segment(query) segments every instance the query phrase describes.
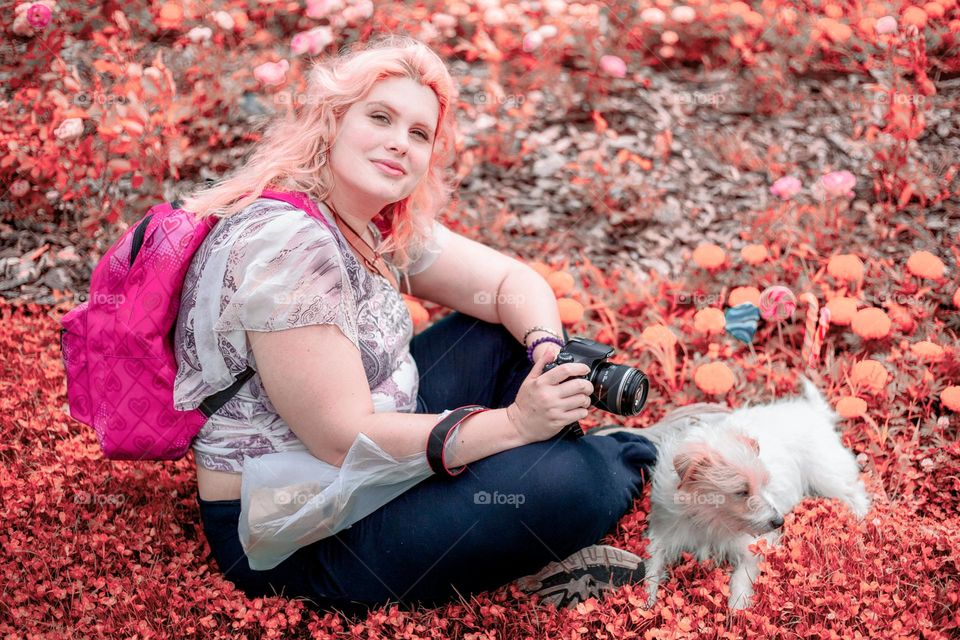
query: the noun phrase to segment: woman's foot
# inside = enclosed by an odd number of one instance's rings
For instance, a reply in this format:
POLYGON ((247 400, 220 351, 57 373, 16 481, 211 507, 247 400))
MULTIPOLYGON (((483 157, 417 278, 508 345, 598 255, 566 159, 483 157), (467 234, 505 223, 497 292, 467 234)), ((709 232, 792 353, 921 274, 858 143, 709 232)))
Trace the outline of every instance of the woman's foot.
POLYGON ((560 608, 569 608, 591 597, 598 597, 604 592, 626 584, 640 583, 645 576, 643 560, 637 555, 609 545, 593 545, 581 549, 562 561, 550 563, 536 574, 519 578, 515 584, 525 593, 538 595, 542 603, 551 603, 560 608))

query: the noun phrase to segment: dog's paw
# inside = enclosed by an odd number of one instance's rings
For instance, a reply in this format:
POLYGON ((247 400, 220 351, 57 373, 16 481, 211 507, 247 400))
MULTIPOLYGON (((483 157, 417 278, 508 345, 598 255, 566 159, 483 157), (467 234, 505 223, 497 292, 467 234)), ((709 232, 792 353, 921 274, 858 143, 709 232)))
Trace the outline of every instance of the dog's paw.
POLYGON ((863 520, 869 511, 871 502, 865 491, 858 487, 849 492, 844 500, 849 507, 851 511, 858 520, 863 520))

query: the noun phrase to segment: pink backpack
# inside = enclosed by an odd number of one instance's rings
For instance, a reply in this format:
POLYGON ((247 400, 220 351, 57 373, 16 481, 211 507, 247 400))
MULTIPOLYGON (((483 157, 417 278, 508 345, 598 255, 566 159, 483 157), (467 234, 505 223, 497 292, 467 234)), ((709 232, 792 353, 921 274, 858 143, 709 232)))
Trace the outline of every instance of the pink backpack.
MULTIPOLYGON (((177 369, 174 351, 174 335, 185 274, 196 251, 219 219, 213 217, 198 219, 175 202, 156 205, 113 244, 92 271, 89 299, 63 316, 60 340, 66 373, 69 410, 73 418, 95 429, 105 456, 111 459, 140 460, 170 460, 182 457, 207 419, 227 402, 255 372, 249 366, 231 386, 206 399, 196 410, 176 411, 173 402, 173 387, 177 369)), ((288 202, 330 226, 311 199, 305 193, 265 190, 260 197, 288 202)))

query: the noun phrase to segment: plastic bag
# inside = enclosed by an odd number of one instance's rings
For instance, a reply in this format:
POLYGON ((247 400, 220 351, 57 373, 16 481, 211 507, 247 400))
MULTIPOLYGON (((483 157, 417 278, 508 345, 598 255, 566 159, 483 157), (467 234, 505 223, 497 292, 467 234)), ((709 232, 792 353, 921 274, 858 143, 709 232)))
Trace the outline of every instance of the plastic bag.
POLYGON ((361 432, 351 446, 340 468, 317 459, 307 451, 279 452, 245 460, 242 473, 241 510, 238 528, 240 540, 252 570, 271 569, 293 554, 297 549, 342 531, 389 502, 433 474, 423 452, 402 458, 392 457, 361 432))

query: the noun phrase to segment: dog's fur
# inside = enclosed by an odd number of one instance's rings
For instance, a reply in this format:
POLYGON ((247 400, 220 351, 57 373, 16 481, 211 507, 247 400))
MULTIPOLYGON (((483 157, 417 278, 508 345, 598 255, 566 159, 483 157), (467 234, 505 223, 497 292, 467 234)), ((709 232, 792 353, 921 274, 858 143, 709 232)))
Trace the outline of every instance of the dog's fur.
POLYGON ((842 499, 858 519, 863 519, 870 505, 854 456, 843 447, 835 428, 838 417, 812 383, 803 378, 803 397, 725 412, 674 414, 673 418, 654 427, 635 431, 652 439, 658 446, 658 462, 653 473, 648 535, 650 556, 646 569, 649 604, 654 604, 660 583, 670 565, 686 550, 702 560, 708 557, 733 564, 728 605, 736 610, 750 606, 760 558, 747 549, 761 536, 776 545, 783 519, 804 497, 812 495, 842 499))

